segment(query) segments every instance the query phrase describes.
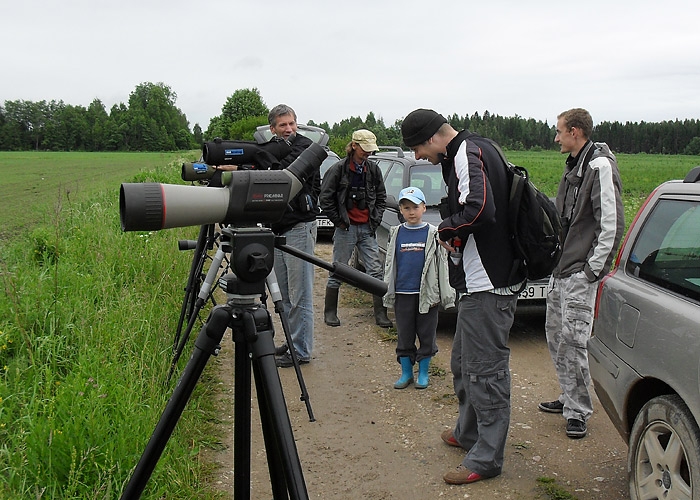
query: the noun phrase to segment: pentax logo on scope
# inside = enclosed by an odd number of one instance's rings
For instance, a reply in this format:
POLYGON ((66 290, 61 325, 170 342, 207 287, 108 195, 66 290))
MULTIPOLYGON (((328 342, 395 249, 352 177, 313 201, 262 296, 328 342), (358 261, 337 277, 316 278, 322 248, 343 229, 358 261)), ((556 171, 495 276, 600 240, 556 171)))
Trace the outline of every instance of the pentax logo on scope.
POLYGON ((284 194, 277 192, 278 193, 272 192, 256 192, 258 193, 253 193, 251 197, 251 201, 256 202, 261 202, 270 201, 277 202, 284 201, 284 194))

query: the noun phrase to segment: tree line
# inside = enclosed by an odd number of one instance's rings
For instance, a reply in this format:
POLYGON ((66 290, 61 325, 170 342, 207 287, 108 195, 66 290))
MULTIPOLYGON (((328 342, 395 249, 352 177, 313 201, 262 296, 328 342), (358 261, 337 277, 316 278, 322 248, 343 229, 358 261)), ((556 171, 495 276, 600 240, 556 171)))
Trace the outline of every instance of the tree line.
MULTIPOLYGON (((126 103, 114 104, 108 113, 103 103, 97 98, 87 107, 66 104, 62 101, 6 101, 0 108, 0 151, 42 150, 55 151, 167 151, 199 148, 203 142, 219 137, 230 140, 252 140, 256 126, 266 125, 268 109, 257 88, 236 90, 223 104, 220 115, 212 117, 206 132, 196 123, 191 129, 185 114, 176 106, 177 94, 166 84, 145 82, 137 86, 126 103)), ((613 151, 622 153, 677 154, 700 155, 700 119, 676 120, 657 123, 638 122, 602 122, 594 127, 592 139, 609 143, 613 151)), ((493 139, 508 150, 542 150, 557 149, 554 139, 555 127, 547 122, 518 116, 506 117, 486 112, 460 116, 455 113, 446 117, 455 130, 468 129, 493 139)), ((342 156, 354 130, 365 128, 374 131, 380 145, 401 146, 400 119, 388 125, 371 111, 365 118, 351 117, 331 125, 327 122, 316 123, 312 120, 307 123, 324 128, 330 135, 329 148, 342 156)))
POLYGON ((62 101, 43 101, 35 102, 23 100, 7 101, 0 108, 0 150, 9 151, 35 150, 56 151, 169 151, 197 148, 198 124, 191 132, 186 116, 175 105, 177 96, 168 86, 161 83, 141 83, 129 96, 128 104, 121 103, 113 105, 108 114, 100 99, 94 99, 88 107, 66 104, 62 101))

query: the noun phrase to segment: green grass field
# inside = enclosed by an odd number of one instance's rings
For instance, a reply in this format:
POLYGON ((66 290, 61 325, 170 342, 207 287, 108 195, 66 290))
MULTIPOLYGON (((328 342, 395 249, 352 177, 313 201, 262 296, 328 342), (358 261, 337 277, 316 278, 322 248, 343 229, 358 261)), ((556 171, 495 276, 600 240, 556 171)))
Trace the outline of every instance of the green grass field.
POLYGON ((119 191, 120 184, 144 170, 156 170, 182 158, 186 161, 199 159, 199 150, 186 153, 121 153, 49 152, 0 152, 0 238, 42 221, 56 210, 57 203, 64 205, 87 199, 92 195, 101 191, 119 191))
MULTIPOLYGON (((198 228, 180 228, 156 232, 122 232, 119 219, 119 186, 121 182, 178 182, 183 155, 117 154, 4 154, 0 154, 2 186, 2 228, 13 227, 0 242, 0 433, 0 498, 10 500, 31 498, 118 499, 145 447, 192 349, 189 345, 170 384, 165 383, 172 358, 173 338, 193 254, 177 250, 177 240, 197 238, 198 228), (69 171, 74 178, 82 168, 81 180, 67 181, 69 171), (29 186, 42 176, 46 182, 29 186)), ((206 369, 143 494, 144 499, 175 498, 220 498, 209 491, 206 478, 211 466, 199 458, 202 448, 216 446, 213 429, 217 422, 212 393, 217 384, 206 369)))
MULTIPOLYGON (((675 179, 683 179, 690 169, 700 164, 700 156, 671 155, 619 154, 617 158, 623 187, 623 199, 626 227, 628 227, 642 203, 656 186, 665 181, 675 179)), ((534 152, 507 151, 506 155, 511 162, 524 167, 528 170, 535 185, 546 194, 554 197, 563 171, 566 156, 556 151, 534 152)))

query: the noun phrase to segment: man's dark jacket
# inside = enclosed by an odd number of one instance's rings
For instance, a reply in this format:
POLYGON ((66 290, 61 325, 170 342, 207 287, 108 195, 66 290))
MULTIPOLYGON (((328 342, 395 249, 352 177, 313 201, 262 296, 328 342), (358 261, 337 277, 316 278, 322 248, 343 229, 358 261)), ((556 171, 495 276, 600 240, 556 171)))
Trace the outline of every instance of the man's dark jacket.
MULTIPOLYGON (((350 155, 332 165, 324 176, 319 199, 322 211, 336 227, 345 228, 350 227, 350 220, 347 212, 346 205, 350 183, 350 155)), ((386 205, 386 192, 381 171, 376 163, 370 160, 366 160, 365 179, 365 198, 369 212, 369 226, 374 234, 381 221, 386 205)))
MULTIPOLYGON (((284 233, 300 222, 310 222, 315 220, 317 215, 320 214, 318 198, 320 193, 320 173, 318 168, 316 168, 314 174, 304 183, 302 188, 298 194, 291 200, 281 220, 270 225, 273 232, 278 235, 284 233)), ((279 169, 285 169, 307 148, 313 143, 310 139, 300 134, 296 134, 291 142, 292 151, 280 161, 279 169)))
POLYGON ((443 177, 448 187, 448 215, 439 226, 439 236, 444 242, 459 236, 464 247, 464 257, 458 266, 449 262, 451 284, 459 292, 483 291, 513 287, 522 282, 525 277, 523 272, 517 265, 508 228, 508 206, 510 194, 510 185, 505 165, 495 148, 481 137, 466 130, 461 132, 447 145, 447 154, 441 162, 443 177), (460 195, 465 199, 460 202, 460 195))

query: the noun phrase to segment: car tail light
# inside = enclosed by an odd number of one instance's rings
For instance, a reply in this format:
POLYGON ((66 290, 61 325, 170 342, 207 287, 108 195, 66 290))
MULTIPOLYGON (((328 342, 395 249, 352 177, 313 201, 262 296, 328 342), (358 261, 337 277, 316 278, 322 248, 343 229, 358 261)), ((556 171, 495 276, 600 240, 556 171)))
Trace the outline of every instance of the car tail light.
POLYGON ((601 279, 598 288, 595 302, 594 311, 594 320, 598 318, 599 306, 602 293, 605 283, 607 279, 614 275, 617 271, 617 264, 616 267, 609 273, 601 279))

